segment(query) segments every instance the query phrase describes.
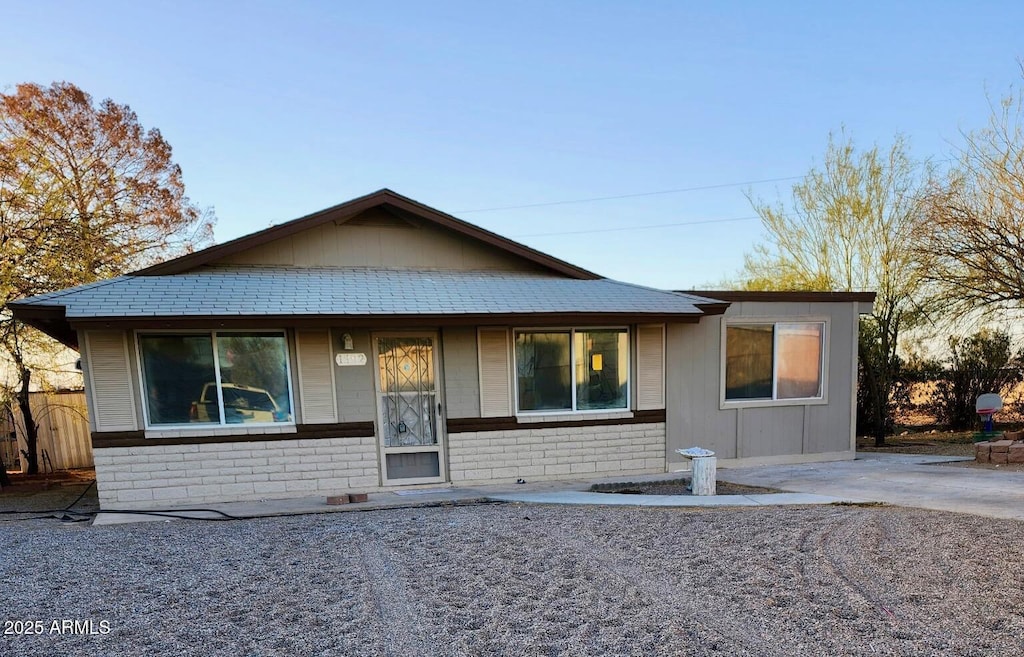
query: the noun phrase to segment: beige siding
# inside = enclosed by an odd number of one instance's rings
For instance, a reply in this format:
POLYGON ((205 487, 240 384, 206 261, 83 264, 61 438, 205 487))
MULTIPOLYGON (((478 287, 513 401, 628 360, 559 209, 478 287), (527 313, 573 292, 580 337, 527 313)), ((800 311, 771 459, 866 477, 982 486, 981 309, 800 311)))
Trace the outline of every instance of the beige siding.
POLYGON ((738 455, 742 458, 755 458, 788 454, 799 454, 803 452, 804 415, 804 406, 782 406, 778 407, 744 408, 736 412, 742 413, 742 431, 740 435, 741 447, 738 455))
POLYGON ((303 267, 331 266, 515 271, 537 271, 537 265, 487 245, 435 226, 414 226, 385 218, 370 217, 365 221, 354 221, 338 225, 330 222, 223 259, 216 264, 247 265, 281 265, 303 267))
POLYGON ((661 409, 665 407, 665 376, 664 325, 637 326, 637 382, 636 389, 637 398, 636 409, 641 410, 661 409))
POLYGON ((666 385, 666 397, 673 402, 666 405, 666 426, 669 461, 679 467, 683 459, 675 453, 676 449, 700 446, 715 451, 720 459, 736 458, 737 414, 719 412, 718 387, 719 378, 716 370, 712 370, 709 361, 717 362, 719 317, 710 317, 702 320, 700 324, 669 324, 667 328, 666 355, 667 370, 666 385))
POLYGON ((376 421, 376 394, 375 389, 373 349, 369 332, 365 330, 356 330, 337 328, 333 331, 339 340, 347 332, 353 339, 353 353, 361 353, 366 355, 367 359, 366 365, 356 366, 335 366, 335 379, 338 419, 340 423, 376 421))
MULTIPOLYGON (((834 321, 839 319, 839 315, 834 315, 835 319, 831 324, 830 359, 833 364, 828 381, 830 403, 826 406, 816 406, 808 407, 805 437, 807 451, 813 453, 835 451, 838 447, 838 440, 833 437, 836 430, 831 423, 852 428, 855 423, 855 409, 852 401, 856 387, 856 362, 855 358, 858 333, 858 314, 852 306, 848 308, 849 316, 846 321, 834 321), (836 411, 839 407, 846 408, 852 420, 843 421, 836 411)), ((851 448, 849 432, 847 438, 847 447, 851 448)))
POLYGON ((512 415, 511 370, 508 336, 508 329, 480 328, 479 333, 480 404, 480 417, 503 417, 512 415))
POLYGON ((444 397, 448 418, 480 418, 480 390, 478 374, 478 362, 476 332, 474 327, 448 327, 443 329, 441 336, 443 364, 444 397))
POLYGON ((300 330, 295 333, 301 420, 302 424, 337 423, 337 409, 335 397, 334 367, 330 332, 326 330, 315 331, 307 330, 300 330))
POLYGON ((88 375, 90 391, 92 398, 92 408, 95 412, 95 426, 97 431, 130 431, 138 429, 138 425, 126 339, 124 331, 87 331, 86 338, 88 357, 88 375))
POLYGON ((680 467, 683 461, 674 450, 696 445, 714 450, 721 459, 777 459, 807 460, 819 455, 833 455, 837 458, 853 456, 850 437, 853 408, 854 379, 856 371, 855 347, 859 317, 857 304, 853 302, 810 303, 806 302, 743 302, 733 304, 723 317, 728 320, 743 318, 780 321, 826 320, 828 336, 825 354, 825 403, 816 400, 801 404, 736 407, 722 404, 722 317, 706 317, 698 324, 674 324, 668 326, 666 346, 666 395, 669 400, 666 417, 669 469, 680 467))

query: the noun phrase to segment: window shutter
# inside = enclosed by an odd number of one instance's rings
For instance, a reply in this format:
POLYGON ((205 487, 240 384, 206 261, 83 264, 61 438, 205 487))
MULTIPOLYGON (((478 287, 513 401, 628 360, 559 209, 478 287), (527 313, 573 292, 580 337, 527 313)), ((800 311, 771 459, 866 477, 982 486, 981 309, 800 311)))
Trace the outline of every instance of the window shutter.
POLYGON ((301 422, 305 424, 321 424, 338 422, 330 331, 296 331, 296 348, 301 410, 301 422))
POLYGON ((138 429, 136 410, 125 333, 121 331, 88 331, 86 335, 88 354, 88 369, 93 407, 95 413, 94 424, 97 432, 116 431, 134 431, 138 429))
POLYGON ((664 325, 637 326, 637 410, 646 410, 661 409, 665 407, 665 329, 664 325))
POLYGON ((480 378, 480 399, 481 417, 506 417, 512 415, 511 401, 509 350, 507 329, 480 328, 478 334, 480 378))

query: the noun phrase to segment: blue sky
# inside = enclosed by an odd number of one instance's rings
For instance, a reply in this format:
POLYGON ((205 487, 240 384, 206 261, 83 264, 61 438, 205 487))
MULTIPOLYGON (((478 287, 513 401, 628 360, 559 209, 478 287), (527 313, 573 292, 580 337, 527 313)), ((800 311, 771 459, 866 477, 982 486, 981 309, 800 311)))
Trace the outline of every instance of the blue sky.
POLYGON ((802 175, 823 154, 829 132, 844 127, 860 145, 887 144, 898 131, 907 136, 917 157, 948 158, 962 131, 982 126, 988 115, 988 102, 1021 81, 1017 58, 1024 55, 1024 3, 948 2, 442 2, 27 2, 0 0, 0 88, 9 91, 19 82, 71 81, 95 96, 129 104, 146 127, 158 127, 172 145, 192 199, 217 211, 216 239, 221 242, 386 187, 604 275, 668 289, 702 287, 733 275, 762 233, 744 193, 771 199, 789 194, 790 177, 802 175), (491 211, 485 209, 713 186, 704 190, 491 211))

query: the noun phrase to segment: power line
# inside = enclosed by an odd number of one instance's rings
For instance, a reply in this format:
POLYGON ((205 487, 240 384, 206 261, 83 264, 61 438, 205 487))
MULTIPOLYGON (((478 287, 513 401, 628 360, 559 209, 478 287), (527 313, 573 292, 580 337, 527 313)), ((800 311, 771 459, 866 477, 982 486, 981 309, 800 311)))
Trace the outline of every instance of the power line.
POLYGON ((456 210, 452 214, 463 214, 543 207, 604 201, 681 193, 735 187, 776 182, 781 182, 801 179, 806 176, 791 176, 778 178, 744 181, 683 188, 609 196, 547 202, 519 205, 461 210, 456 210))
POLYGON ((626 231, 696 225, 756 220, 760 218, 758 215, 751 216, 717 219, 712 219, 683 222, 611 228, 539 233, 514 235, 510 236, 516 239, 528 237, 536 237, 570 235, 600 233, 626 231))

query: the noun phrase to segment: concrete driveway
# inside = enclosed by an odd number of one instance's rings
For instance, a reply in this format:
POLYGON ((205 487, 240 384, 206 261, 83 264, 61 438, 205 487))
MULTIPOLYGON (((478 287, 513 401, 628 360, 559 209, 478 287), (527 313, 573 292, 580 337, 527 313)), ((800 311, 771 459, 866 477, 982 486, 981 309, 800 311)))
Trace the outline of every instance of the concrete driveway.
POLYGON ((1024 473, 943 465, 964 458, 907 454, 886 454, 866 452, 858 454, 857 460, 815 464, 762 466, 750 468, 719 469, 718 480, 741 484, 771 487, 788 491, 826 495, 867 502, 883 502, 889 504, 1002 518, 1024 520, 1024 473))

